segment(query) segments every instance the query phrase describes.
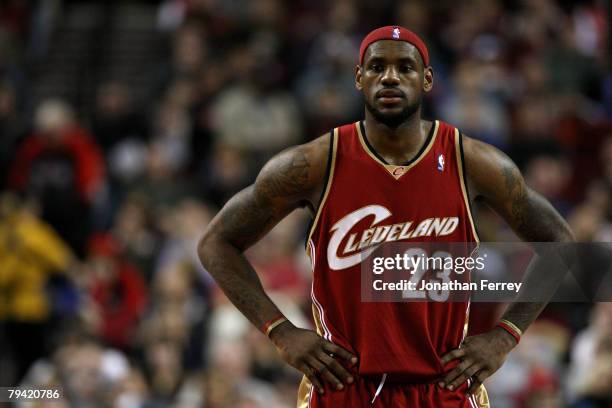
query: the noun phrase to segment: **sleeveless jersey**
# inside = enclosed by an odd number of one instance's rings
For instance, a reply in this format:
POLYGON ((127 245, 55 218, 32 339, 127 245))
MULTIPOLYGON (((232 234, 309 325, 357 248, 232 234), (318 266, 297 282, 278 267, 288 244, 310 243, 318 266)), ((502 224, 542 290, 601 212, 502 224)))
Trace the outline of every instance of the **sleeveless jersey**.
POLYGON ((441 356, 460 345, 467 327, 469 301, 449 302, 363 302, 361 296, 361 259, 375 235, 379 241, 422 242, 478 242, 467 195, 462 154, 461 135, 457 129, 440 121, 435 121, 419 153, 409 162, 402 166, 388 165, 369 144, 363 122, 341 126, 332 131, 326 183, 306 244, 313 268, 312 302, 315 324, 320 335, 356 354, 359 358, 358 371, 360 375, 376 375, 387 373, 390 379, 411 382, 427 382, 437 378, 444 371, 439 361, 441 356))

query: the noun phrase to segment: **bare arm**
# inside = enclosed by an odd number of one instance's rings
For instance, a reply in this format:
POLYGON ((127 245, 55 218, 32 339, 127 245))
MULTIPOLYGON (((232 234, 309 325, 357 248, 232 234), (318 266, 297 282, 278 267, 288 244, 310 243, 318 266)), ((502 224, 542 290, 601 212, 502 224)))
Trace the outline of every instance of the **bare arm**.
MULTIPOLYGON (((567 224, 547 200, 527 186, 519 170, 509 157, 497 149, 487 144, 468 138, 464 138, 463 145, 469 193, 473 200, 482 200, 502 216, 519 237, 528 242, 570 242, 574 240, 573 235, 567 224)), ((515 338, 502 328, 496 327, 492 331, 464 339, 461 347, 446 354, 440 361, 444 365, 458 358, 460 363, 443 377, 439 384, 450 389, 455 389, 471 378, 472 381, 467 393, 474 393, 482 382, 501 367, 508 353, 516 344, 515 338)), ((502 316, 524 332, 546 306, 546 302, 513 302, 502 316)), ((529 285, 529 270, 538 270, 537 261, 531 263, 527 273, 525 285, 529 285)))
POLYGON ((263 167, 254 184, 248 187, 231 198, 211 222, 199 243, 198 252, 202 264, 213 277, 230 300, 255 326, 260 327, 267 321, 278 315, 279 311, 266 294, 256 273, 242 253, 255 243, 282 219, 295 209, 309 203, 313 205, 313 197, 322 186, 326 164, 329 135, 326 135, 308 144, 288 149, 275 156, 263 167))
MULTIPOLYGON (((324 135, 310 143, 285 150, 270 160, 261 171, 254 183, 230 199, 209 225, 199 243, 198 252, 202 264, 212 276, 232 303, 258 328, 280 315, 280 311, 266 293, 256 272, 242 253, 255 243, 283 218, 295 209, 307 205, 316 208, 323 187, 331 136, 324 135)), ((312 331, 297 328, 287 320, 268 334, 284 360, 307 376, 319 392, 324 392, 323 379, 337 389, 341 389, 353 380, 350 374, 335 358, 340 358, 355 363, 354 357, 347 351, 321 337, 312 331)))
MULTIPOLYGON (((474 193, 475 199, 481 199, 501 215, 518 236, 527 242, 570 242, 575 239, 568 225, 560 215, 545 198, 527 186, 519 170, 509 157, 494 147, 470 138, 464 138, 464 150, 470 191, 474 193)), ((521 331, 525 331, 545 307, 546 303, 533 303, 524 302, 511 304, 503 317, 516 325, 521 331)))

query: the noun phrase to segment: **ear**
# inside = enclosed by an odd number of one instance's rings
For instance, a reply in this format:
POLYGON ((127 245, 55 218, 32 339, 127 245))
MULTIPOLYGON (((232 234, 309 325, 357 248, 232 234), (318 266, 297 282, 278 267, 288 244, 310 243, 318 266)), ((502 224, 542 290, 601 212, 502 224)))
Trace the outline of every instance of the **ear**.
POLYGON ((358 91, 362 91, 363 88, 361 83, 362 75, 361 65, 356 65, 355 70, 355 86, 358 91))
POLYGON ((433 70, 431 67, 428 67, 424 68, 424 78, 423 91, 425 92, 429 92, 432 90, 433 86, 433 74, 434 76, 433 70))

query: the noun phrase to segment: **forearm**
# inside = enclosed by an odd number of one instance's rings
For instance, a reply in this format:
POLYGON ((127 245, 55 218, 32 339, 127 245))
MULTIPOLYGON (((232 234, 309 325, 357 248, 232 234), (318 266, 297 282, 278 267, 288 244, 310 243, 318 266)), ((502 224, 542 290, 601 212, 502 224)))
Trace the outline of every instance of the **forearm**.
POLYGON ((275 327, 272 321, 280 315, 280 311, 266 294, 257 274, 243 254, 281 220, 305 202, 310 202, 322 189, 329 143, 329 138, 321 137, 310 143, 285 150, 274 157, 263 167, 254 184, 246 188, 231 198, 209 224, 198 246, 198 254, 202 263, 232 303, 257 327, 268 332, 275 327))
POLYGON ((503 314, 502 319, 510 322, 516 326, 523 332, 533 323, 545 307, 559 285, 566 273, 561 262, 556 262, 555 267, 548 269, 551 265, 551 254, 536 254, 528 266, 524 277, 522 281, 523 285, 515 301, 509 305, 505 313, 503 314), (553 273, 546 273, 549 271, 553 273))
POLYGON ((570 230, 565 228, 566 223, 560 223, 558 227, 553 230, 555 234, 554 238, 556 242, 538 243, 533 244, 536 254, 528 266, 523 281, 522 289, 519 293, 515 302, 509 305, 502 318, 514 324, 523 332, 533 323, 546 306, 571 268, 574 261, 572 247, 566 244, 574 241, 570 230))
POLYGON ((201 263, 210 274, 230 301, 236 306, 253 325, 260 329, 267 322, 279 315, 280 311, 265 292, 257 273, 241 251, 231 244, 220 239, 208 238, 201 241, 198 248, 198 253, 201 263))
POLYGON ((503 315, 502 319, 512 322, 515 325, 524 333, 527 328, 532 324, 546 306, 548 302, 522 302, 520 303, 512 303, 503 315))

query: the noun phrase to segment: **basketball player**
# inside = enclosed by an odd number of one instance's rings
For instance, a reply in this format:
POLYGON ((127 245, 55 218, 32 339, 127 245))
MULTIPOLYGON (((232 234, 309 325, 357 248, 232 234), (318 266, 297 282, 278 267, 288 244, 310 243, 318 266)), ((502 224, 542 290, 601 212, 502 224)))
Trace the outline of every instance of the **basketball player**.
POLYGON ((468 302, 360 302, 360 259, 370 240, 372 227, 403 225, 389 228, 386 239, 404 241, 479 242, 470 209, 472 201, 482 200, 500 214, 520 237, 527 241, 573 241, 572 234, 563 219, 544 198, 528 188, 515 164, 496 148, 462 135, 458 129, 440 121, 429 121, 421 119, 422 96, 433 89, 434 77, 426 46, 418 36, 403 27, 391 26, 374 30, 363 39, 355 77, 356 88, 363 93, 366 114, 363 121, 339 127, 306 144, 287 149, 271 159, 260 172, 254 184, 232 197, 206 229, 197 249, 202 263, 236 307, 274 343, 283 360, 305 374, 298 393, 298 407, 464 407, 489 406, 482 382, 501 366, 507 355, 542 309, 545 303, 513 303, 497 326, 487 333, 463 338, 468 302), (313 265, 312 302, 317 332, 294 327, 267 296, 255 271, 242 253, 294 209, 305 206, 312 211, 313 221, 306 246, 313 265), (454 220, 443 236, 426 227, 418 229, 431 219, 454 220))

